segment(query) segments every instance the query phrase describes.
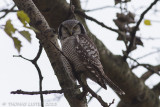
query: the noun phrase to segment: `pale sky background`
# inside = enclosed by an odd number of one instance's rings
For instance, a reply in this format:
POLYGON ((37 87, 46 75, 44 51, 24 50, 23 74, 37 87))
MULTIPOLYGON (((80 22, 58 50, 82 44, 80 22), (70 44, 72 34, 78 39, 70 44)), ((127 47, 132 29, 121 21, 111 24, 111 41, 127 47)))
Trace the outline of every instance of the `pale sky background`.
MULTIPOLYGON (((1 97, 0 98, 0 107, 29 107, 27 106, 34 107, 38 107, 37 103, 40 104, 40 100, 39 95, 32 96, 28 95, 11 95, 10 92, 15 90, 20 89, 24 91, 39 91, 39 83, 38 74, 33 64, 27 61, 20 58, 14 58, 13 55, 18 55, 17 51, 14 47, 12 40, 7 36, 3 29, 0 29, 0 48, 1 52, 0 57, 0 86, 1 84, 0 93, 1 97), (20 104, 22 105, 15 105, 20 104)), ((110 51, 117 55, 122 55, 122 50, 125 50, 125 47, 122 41, 116 41, 117 34, 113 32, 103 28, 93 22, 87 20, 87 23, 90 29, 99 39, 103 41, 103 42, 110 51)), ((53 70, 52 69, 46 54, 43 49, 42 55, 38 61, 40 69, 41 67, 42 74, 44 78, 43 83, 43 90, 56 90, 61 89, 58 82, 53 70)), ((137 34, 141 37, 146 38, 148 37, 159 38, 160 36, 160 16, 159 12, 155 14, 152 10, 145 17, 145 19, 149 19, 159 21, 159 22, 155 22, 151 21, 152 25, 151 26, 147 26, 141 23, 140 30, 137 34)), ((32 36, 32 40, 31 44, 22 37, 17 33, 14 34, 14 36, 19 38, 22 42, 23 47, 20 54, 27 58, 32 59, 36 56, 38 49, 39 45, 34 33, 31 30, 32 36)), ((102 10, 91 12, 86 13, 100 21, 104 22, 105 24, 114 28, 116 27, 112 20, 116 18, 116 12, 119 12, 119 9, 112 8, 108 8, 102 10)), ((157 50, 154 48, 160 48, 160 39, 152 41, 153 40, 143 40, 144 47, 138 46, 138 49, 131 53, 131 57, 136 58, 142 56, 148 53, 157 50)), ((57 101, 56 97, 62 96, 58 94, 51 94, 49 95, 44 95, 44 98, 46 106, 44 107, 49 107, 53 106, 58 107, 69 107, 68 103, 64 97, 57 101)), ((136 11, 133 8, 133 7, 138 9, 136 12, 137 16, 136 17, 136 22, 139 18, 139 16, 143 11, 153 0, 132 0, 132 2, 128 4, 128 9, 132 12, 136 11), (144 6, 142 9, 137 8, 144 6)), ((113 0, 88 0, 87 6, 83 0, 82 5, 83 9, 92 9, 109 5, 110 6, 114 6, 113 0)), ((98 94, 102 96, 103 100, 109 103, 115 98, 115 103, 110 107, 116 107, 119 101, 119 99, 115 93, 109 88, 106 90, 101 90, 98 94)), ((11 13, 4 18, 0 20, 0 27, 6 23, 6 20, 11 19, 14 26, 18 29, 23 30, 22 26, 17 19, 16 13, 11 13)), ((154 54, 138 61, 142 63, 147 63, 155 65, 160 64, 160 54, 154 54)), ((145 83, 151 88, 160 81, 159 76, 153 74, 145 83)), ((13 6, 12 0, 0 0, 0 10, 5 8, 9 8, 13 6)), ((139 77, 147 70, 139 66, 139 68, 132 71, 139 77)), ((89 107, 101 107, 100 103, 95 99, 94 99, 89 103, 89 107)), ((90 81, 89 81, 90 86, 95 92, 100 86, 90 81)), ((155 7, 160 10, 159 2, 155 7)))

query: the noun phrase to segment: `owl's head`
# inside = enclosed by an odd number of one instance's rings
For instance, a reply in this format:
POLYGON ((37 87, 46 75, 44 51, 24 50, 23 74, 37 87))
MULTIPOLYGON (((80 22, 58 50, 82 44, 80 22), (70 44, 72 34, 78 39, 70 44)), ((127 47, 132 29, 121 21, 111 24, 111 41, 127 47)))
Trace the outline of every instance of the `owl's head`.
POLYGON ((58 30, 59 36, 57 37, 61 40, 63 40, 68 37, 77 35, 81 34, 85 34, 86 32, 85 28, 84 27, 79 21, 75 20, 71 19, 73 20, 67 20, 61 23, 58 30))

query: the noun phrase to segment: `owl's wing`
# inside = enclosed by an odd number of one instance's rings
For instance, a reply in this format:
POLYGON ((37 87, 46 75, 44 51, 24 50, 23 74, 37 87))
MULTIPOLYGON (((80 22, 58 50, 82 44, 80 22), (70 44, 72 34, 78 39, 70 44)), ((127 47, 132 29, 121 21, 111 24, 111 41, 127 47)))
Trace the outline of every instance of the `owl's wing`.
POLYGON ((124 94, 124 92, 108 78, 105 74, 103 70, 103 67, 100 61, 99 54, 99 53, 95 45, 88 36, 89 35, 80 34, 82 35, 77 35, 76 40, 77 40, 76 49, 78 54, 80 58, 80 59, 89 71, 88 72, 92 75, 95 80, 96 78, 96 81, 94 80, 96 82, 101 86, 106 89, 106 85, 105 85, 106 83, 111 87, 118 93, 120 94, 124 94))
POLYGON ((62 55, 61 54, 61 59, 65 70, 68 75, 69 78, 74 81, 76 80, 72 72, 72 68, 68 60, 62 55))

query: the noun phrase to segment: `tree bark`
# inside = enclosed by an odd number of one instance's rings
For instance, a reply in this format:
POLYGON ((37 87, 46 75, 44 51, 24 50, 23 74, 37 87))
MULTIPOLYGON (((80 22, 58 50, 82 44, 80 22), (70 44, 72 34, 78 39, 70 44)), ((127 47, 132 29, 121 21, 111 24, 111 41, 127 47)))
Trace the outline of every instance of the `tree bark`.
MULTIPOLYGON (((124 61, 121 56, 113 55, 104 45, 104 44, 93 35, 92 38, 96 45, 99 51, 101 59, 106 75, 111 78, 111 80, 117 84, 123 91, 127 94, 123 96, 119 96, 121 99, 120 104, 119 102, 118 107, 160 107, 159 95, 158 95, 153 91, 146 86, 143 81, 131 72, 127 62, 124 61)), ((60 23, 65 20, 70 16, 69 8, 69 4, 64 0, 33 0, 35 4, 43 15, 51 27, 55 28, 57 32, 57 30, 60 23)), ((44 47, 49 58, 62 88, 66 88, 69 84, 70 80, 66 79, 68 77, 61 76, 65 74, 64 70, 60 69, 62 68, 59 54, 51 44, 46 44, 46 47, 44 44, 44 47), (61 78, 64 78, 69 81, 65 81, 61 78)), ((66 95, 65 96, 71 106, 72 107, 78 107, 72 104, 75 99, 72 97, 72 93, 66 93, 66 95)), ((21 9, 26 11, 25 7, 19 6, 18 2, 23 2, 21 3, 31 0, 14 0, 17 6, 21 9)), ((79 16, 78 17, 78 18, 84 25, 88 31, 89 34, 91 34, 88 28, 83 17, 79 16)), ((76 8, 81 9, 80 4, 76 4, 81 2, 72 2, 75 3, 75 4, 76 8)), ((85 103, 78 100, 77 99, 78 103, 83 103, 85 106, 85 103)), ((76 85, 74 82, 71 82, 73 85, 72 87, 76 85)), ((55 41, 53 42, 57 42, 56 37, 54 37, 55 41)), ((79 93, 78 89, 77 92, 79 93)))

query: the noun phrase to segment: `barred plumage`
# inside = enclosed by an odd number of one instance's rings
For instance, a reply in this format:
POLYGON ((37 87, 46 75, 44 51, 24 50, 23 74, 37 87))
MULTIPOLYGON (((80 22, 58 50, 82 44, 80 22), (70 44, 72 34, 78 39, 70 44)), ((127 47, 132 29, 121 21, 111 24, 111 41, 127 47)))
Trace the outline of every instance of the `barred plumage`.
POLYGON ((59 28, 59 38, 61 42, 62 46, 62 50, 65 55, 71 62, 74 68, 74 73, 83 73, 85 77, 85 78, 89 78, 97 83, 104 88, 107 89, 106 84, 110 85, 110 87, 114 89, 119 95, 124 94, 124 92, 108 78, 105 74, 103 70, 103 67, 100 61, 99 54, 99 53, 95 45, 87 35, 83 26, 79 21, 75 20, 67 20, 62 23, 59 28))

